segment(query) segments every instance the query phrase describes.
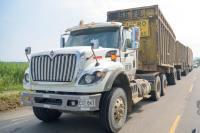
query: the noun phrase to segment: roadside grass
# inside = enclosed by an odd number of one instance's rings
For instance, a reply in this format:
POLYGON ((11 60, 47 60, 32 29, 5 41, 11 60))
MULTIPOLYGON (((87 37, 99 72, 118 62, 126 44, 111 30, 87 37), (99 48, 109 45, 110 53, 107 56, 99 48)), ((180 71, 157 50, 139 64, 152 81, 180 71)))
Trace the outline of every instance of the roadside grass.
POLYGON ((26 63, 17 63, 13 62, 15 63, 9 62, 0 62, 0 92, 5 91, 15 90, 19 90, 19 91, 23 89, 22 82, 24 75, 25 70, 28 66, 28 64, 26 63))
POLYGON ((25 70, 28 66, 28 64, 27 63, 9 62, 0 62, 0 111, 3 111, 13 109, 20 106, 19 96, 21 91, 23 90, 22 80, 23 80, 25 70))

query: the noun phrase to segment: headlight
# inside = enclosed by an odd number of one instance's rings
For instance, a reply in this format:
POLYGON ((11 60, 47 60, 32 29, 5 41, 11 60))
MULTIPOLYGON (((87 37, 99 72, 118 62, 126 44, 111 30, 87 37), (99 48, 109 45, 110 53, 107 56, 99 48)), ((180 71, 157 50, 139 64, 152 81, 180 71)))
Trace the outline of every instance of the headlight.
POLYGON ((95 75, 86 74, 84 78, 85 82, 88 84, 92 83, 95 78, 95 75))
POLYGON ((30 81, 29 74, 27 73, 25 73, 24 78, 24 80, 28 83, 30 81))
POLYGON ((87 84, 92 84, 96 82, 97 82, 105 77, 106 73, 107 72, 103 72, 97 71, 92 74, 84 74, 79 81, 78 84, 82 85, 87 84))

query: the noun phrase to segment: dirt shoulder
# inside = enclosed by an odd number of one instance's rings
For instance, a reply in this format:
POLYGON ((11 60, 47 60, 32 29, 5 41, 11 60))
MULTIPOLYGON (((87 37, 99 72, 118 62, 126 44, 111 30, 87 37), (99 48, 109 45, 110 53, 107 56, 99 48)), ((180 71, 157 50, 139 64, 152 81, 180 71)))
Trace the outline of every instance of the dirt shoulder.
POLYGON ((14 109, 21 106, 20 103, 19 97, 20 95, 20 91, 8 91, 4 92, 0 92, 0 111, 5 111, 14 109))

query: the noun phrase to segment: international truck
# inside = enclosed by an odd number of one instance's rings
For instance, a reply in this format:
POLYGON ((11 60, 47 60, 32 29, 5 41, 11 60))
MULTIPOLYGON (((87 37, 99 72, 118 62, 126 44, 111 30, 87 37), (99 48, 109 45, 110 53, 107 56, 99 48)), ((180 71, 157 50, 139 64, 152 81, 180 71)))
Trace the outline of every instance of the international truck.
MULTIPOLYGON (((99 115, 99 119, 102 126, 107 132, 116 132, 120 130, 125 123, 128 114, 131 112, 132 106, 145 97, 150 97, 151 100, 158 101, 161 96, 165 95, 165 91, 167 84, 174 84, 175 79, 174 72, 174 50, 175 36, 167 23, 153 18, 158 14, 158 10, 154 5, 150 11, 144 8, 145 14, 151 13, 151 17, 136 21, 141 24, 146 23, 146 32, 143 27, 139 28, 135 25, 128 27, 123 23, 117 22, 92 23, 84 24, 82 20, 79 25, 71 28, 66 29, 60 40, 60 48, 53 50, 34 53, 30 53, 32 48, 28 47, 24 50, 29 61, 29 68, 25 71, 23 84, 26 91, 22 92, 21 97, 22 104, 32 106, 35 116, 39 119, 45 122, 55 121, 64 113, 70 112, 77 113, 94 113, 99 115), (157 24, 159 21, 160 30, 158 39, 157 24)), ((133 12, 136 16, 138 13, 133 12)))

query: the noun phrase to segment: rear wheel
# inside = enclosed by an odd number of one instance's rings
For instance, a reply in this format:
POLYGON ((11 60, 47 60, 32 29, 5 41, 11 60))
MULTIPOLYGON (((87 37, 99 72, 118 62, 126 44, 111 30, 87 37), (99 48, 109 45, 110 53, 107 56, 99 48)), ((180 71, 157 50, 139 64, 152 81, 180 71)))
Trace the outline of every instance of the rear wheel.
POLYGON ((160 77, 158 76, 156 76, 155 82, 154 89, 151 93, 151 99, 154 101, 158 101, 160 99, 161 89, 161 84, 160 77))
POLYGON ((182 73, 183 76, 186 76, 188 73, 188 69, 186 68, 182 73))
POLYGON ((181 80, 181 69, 177 69, 177 80, 181 80))
POLYGON ((165 74, 161 74, 160 78, 161 80, 161 94, 159 95, 164 96, 166 94, 167 82, 167 80, 165 74))
POLYGON ((105 130, 106 129, 109 132, 116 132, 120 130, 125 123, 127 115, 127 97, 123 89, 121 88, 113 88, 110 92, 106 92, 106 93, 102 95, 100 107, 100 120, 101 124, 105 130))
POLYGON ((38 107, 33 107, 33 111, 35 116, 40 120, 44 121, 45 122, 51 122, 56 120, 60 117, 62 113, 57 110, 50 109, 38 107))
POLYGON ((173 72, 167 73, 166 74, 168 85, 175 85, 176 83, 176 78, 174 70, 173 72))
POLYGON ((187 74, 189 74, 189 67, 187 70, 187 74))

